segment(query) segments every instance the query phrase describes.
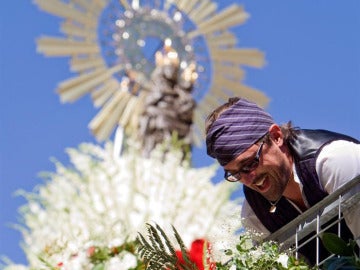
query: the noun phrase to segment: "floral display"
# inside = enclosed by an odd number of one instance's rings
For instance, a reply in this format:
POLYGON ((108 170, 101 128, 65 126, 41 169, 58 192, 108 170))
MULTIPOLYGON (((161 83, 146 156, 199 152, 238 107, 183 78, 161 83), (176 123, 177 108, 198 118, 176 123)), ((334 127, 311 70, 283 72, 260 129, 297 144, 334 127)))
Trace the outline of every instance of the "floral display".
POLYGON ((229 245, 233 237, 241 227, 239 202, 230 199, 234 186, 225 182, 214 184, 211 180, 216 171, 216 166, 193 168, 188 160, 183 160, 183 153, 175 148, 171 151, 163 152, 161 145, 152 151, 150 159, 141 156, 139 146, 134 143, 127 147, 120 156, 115 156, 113 144, 109 142, 103 147, 88 143, 81 144, 77 149, 67 149, 71 165, 67 167, 55 160, 56 171, 43 173, 44 184, 37 186, 32 193, 22 192, 29 202, 20 209, 23 222, 21 229, 23 236, 23 247, 30 266, 9 264, 6 270, 41 269, 134 269, 141 264, 135 252, 134 241, 139 232, 144 232, 146 222, 154 221, 164 227, 176 226, 188 248, 194 240, 205 238, 212 242, 214 250, 220 250, 229 245))
POLYGON ((165 269, 178 270, 249 270, 284 270, 288 269, 293 270, 314 270, 319 268, 309 266, 303 259, 295 257, 294 253, 290 250, 282 251, 279 244, 273 241, 261 241, 258 234, 251 232, 245 232, 239 235, 236 246, 235 247, 222 250, 223 254, 218 262, 214 257, 212 244, 204 239, 198 239, 193 242, 190 251, 186 248, 180 235, 174 226, 173 231, 177 242, 171 241, 167 233, 158 225, 148 224, 147 236, 139 234, 137 247, 139 256, 146 264, 148 270, 161 270, 165 269), (179 250, 175 250, 174 246, 179 246, 179 250))

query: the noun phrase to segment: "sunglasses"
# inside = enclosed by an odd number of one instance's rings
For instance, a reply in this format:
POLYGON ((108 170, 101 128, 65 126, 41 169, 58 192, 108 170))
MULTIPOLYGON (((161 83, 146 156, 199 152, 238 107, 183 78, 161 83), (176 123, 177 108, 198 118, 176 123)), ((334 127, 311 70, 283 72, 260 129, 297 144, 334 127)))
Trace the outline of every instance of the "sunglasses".
POLYGON ((224 178, 228 181, 231 182, 236 182, 241 180, 241 174, 247 174, 254 170, 258 167, 261 154, 264 143, 264 141, 263 140, 259 147, 253 160, 252 160, 246 164, 240 169, 236 172, 235 173, 231 173, 225 170, 224 178))

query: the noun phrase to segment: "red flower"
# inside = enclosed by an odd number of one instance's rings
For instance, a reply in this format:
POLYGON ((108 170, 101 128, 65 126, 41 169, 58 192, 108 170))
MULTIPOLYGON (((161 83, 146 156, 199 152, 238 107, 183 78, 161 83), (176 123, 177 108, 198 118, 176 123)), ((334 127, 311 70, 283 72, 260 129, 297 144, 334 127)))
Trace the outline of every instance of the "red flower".
MULTIPOLYGON (((188 256, 191 262, 193 262, 196 266, 198 270, 203 270, 205 269, 204 260, 205 259, 207 267, 209 267, 206 269, 214 270, 215 268, 215 263, 210 261, 210 243, 203 239, 197 239, 192 242, 190 250, 188 253, 188 256)), ((177 268, 182 269, 181 265, 185 265, 185 263, 182 252, 179 250, 175 252, 177 256, 179 261, 179 266, 177 268)))

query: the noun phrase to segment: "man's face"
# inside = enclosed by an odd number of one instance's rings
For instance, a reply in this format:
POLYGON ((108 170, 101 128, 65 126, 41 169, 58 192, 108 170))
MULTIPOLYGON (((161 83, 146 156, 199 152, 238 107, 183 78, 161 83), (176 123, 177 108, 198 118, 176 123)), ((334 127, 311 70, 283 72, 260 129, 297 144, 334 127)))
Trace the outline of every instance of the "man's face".
MULTIPOLYGON (((265 143, 262 147, 260 156, 258 166, 249 172, 248 173, 240 172, 240 182, 263 195, 267 199, 271 201, 275 201, 279 199, 283 193, 292 174, 292 165, 291 161, 286 153, 282 140, 274 140, 270 139, 271 143, 265 143)), ((259 143, 253 145, 239 156, 224 166, 224 169, 232 174, 235 174, 245 166, 245 167, 252 163, 261 144, 259 143)))

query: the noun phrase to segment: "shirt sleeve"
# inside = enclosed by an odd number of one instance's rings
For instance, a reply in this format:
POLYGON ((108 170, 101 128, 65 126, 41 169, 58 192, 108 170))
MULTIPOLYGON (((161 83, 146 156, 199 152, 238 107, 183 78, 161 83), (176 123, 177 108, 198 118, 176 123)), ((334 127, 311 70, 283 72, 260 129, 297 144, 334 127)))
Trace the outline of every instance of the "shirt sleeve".
MULTIPOLYGON (((325 190, 330 194, 332 193, 340 187, 360 174, 360 144, 356 144, 348 141, 339 140, 333 142, 328 145, 324 146, 319 155, 316 162, 316 169, 321 183, 325 190)), ((360 237, 360 202, 358 202, 356 206, 348 210, 344 211, 344 217, 348 226, 356 238, 360 237)), ((360 192, 360 183, 354 188, 352 189, 348 196, 349 197, 354 194, 360 192)))
POLYGON ((265 238, 266 236, 270 235, 270 233, 257 217, 256 215, 247 201, 248 200, 244 200, 241 213, 242 221, 243 226, 247 231, 256 233, 261 235, 261 238, 265 238))

